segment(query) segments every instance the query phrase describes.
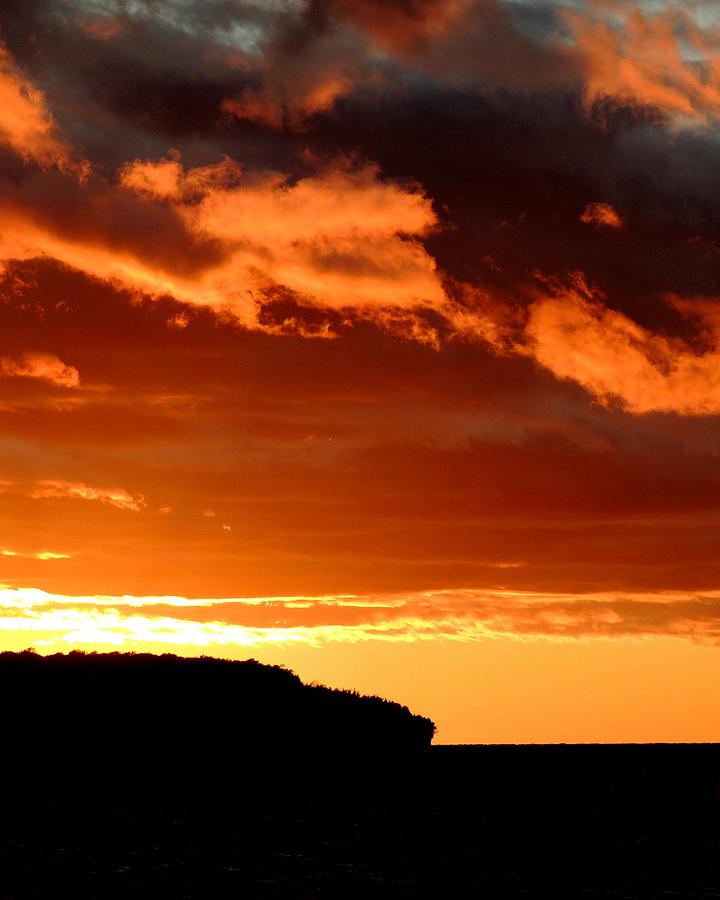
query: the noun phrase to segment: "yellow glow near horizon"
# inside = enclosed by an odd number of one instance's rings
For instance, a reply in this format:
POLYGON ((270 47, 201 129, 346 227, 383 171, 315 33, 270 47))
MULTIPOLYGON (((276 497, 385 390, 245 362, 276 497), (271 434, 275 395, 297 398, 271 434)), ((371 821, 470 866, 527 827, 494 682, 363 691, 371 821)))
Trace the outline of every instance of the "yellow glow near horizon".
POLYGON ((509 591, 481 592, 466 591, 387 595, 212 599, 208 598, 56 595, 39 589, 0 587, 0 643, 4 650, 22 650, 32 645, 38 652, 99 651, 172 652, 188 656, 204 654, 286 665, 306 680, 386 696, 438 721, 438 742, 669 741, 720 740, 720 700, 711 688, 720 677, 720 656, 715 647, 713 610, 720 599, 716 593, 699 597, 675 592, 652 595, 597 594, 572 596, 509 591), (614 633, 644 613, 648 617, 644 633, 614 633), (293 624, 272 624, 286 615, 293 624), (246 617, 256 624, 228 621, 246 617))
POLYGON ((710 643, 718 642, 715 612, 720 605, 720 592, 693 594, 685 592, 568 594, 544 592, 457 590, 368 595, 341 595, 229 598, 189 598, 177 596, 88 595, 80 596, 57 594, 35 588, 0 586, 0 633, 20 630, 50 632, 59 645, 78 644, 211 646, 305 643, 313 645, 365 641, 413 642, 431 640, 475 641, 498 637, 524 641, 541 639, 554 642, 651 637, 685 638, 710 643))

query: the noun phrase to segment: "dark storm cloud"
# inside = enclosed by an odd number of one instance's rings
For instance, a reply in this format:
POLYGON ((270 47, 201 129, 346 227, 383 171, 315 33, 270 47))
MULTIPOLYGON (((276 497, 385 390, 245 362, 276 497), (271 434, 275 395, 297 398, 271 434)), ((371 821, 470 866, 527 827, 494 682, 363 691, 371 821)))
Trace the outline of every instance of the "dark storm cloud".
POLYGON ((464 85, 537 87, 576 77, 576 66, 561 44, 546 40, 560 24, 549 15, 542 38, 525 33, 526 8, 515 9, 493 0, 473 3, 457 0, 382 3, 330 0, 280 5, 224 2, 107 4, 74 2, 22 4, 12 0, 3 7, 2 36, 15 58, 46 93, 54 114, 81 153, 100 162, 117 165, 140 152, 152 157, 162 155, 169 142, 196 156, 194 162, 209 162, 220 150, 257 165, 272 159, 288 162, 298 145, 290 135, 279 141, 267 124, 302 125, 306 118, 331 110, 336 99, 356 90, 385 92, 406 75, 464 85), (230 121, 234 109, 240 120, 230 121))
MULTIPOLYGON (((80 154, 112 169, 138 155, 160 157, 173 145, 195 155, 197 163, 214 162, 228 143, 227 117, 220 109, 223 98, 257 81, 244 51, 233 46, 227 31, 240 22, 249 33, 263 34, 274 18, 252 4, 234 9, 228 3, 202 3, 177 9, 178 18, 161 15, 173 9, 172 3, 135 6, 133 15, 124 4, 95 5, 72 2, 27 4, 11 1, 2 8, 2 37, 17 60, 46 93, 56 117, 80 154)), ((267 165, 269 148, 280 160, 285 155, 281 143, 234 126, 234 139, 241 135, 247 158, 267 165)))
POLYGON ((566 40, 561 6, 493 3, 317 1, 308 5, 290 3, 283 8, 241 3, 141 4, 101 16, 113 4, 9 4, 2 14, 7 45, 50 96, 53 113, 86 154, 112 166, 136 157, 158 158, 173 144, 184 150, 189 164, 216 161, 222 151, 254 166, 297 165, 296 153, 303 144, 327 153, 359 153, 381 163, 383 173, 418 179, 446 214, 453 231, 438 235, 431 246, 441 264, 456 276, 514 283, 536 267, 551 275, 578 268, 608 293, 611 301, 639 316, 665 291, 710 294, 718 287, 712 236, 718 220, 717 143, 707 132, 675 134, 660 126, 663 115, 619 98, 599 100, 589 114, 582 92, 582 65, 566 40), (592 233, 578 221, 586 203, 611 202, 629 222, 623 236, 592 233), (268 115, 288 124, 308 99, 314 119, 301 136, 268 128, 260 108, 270 103, 268 115), (255 98, 258 121, 229 122, 221 103, 236 97, 255 98), (366 39, 389 41, 390 57, 380 65, 366 39), (87 24, 98 21, 116 24, 117 30, 98 38, 87 24), (424 37, 417 47, 410 46, 416 33, 424 37), (94 127, 100 113, 103 129, 94 127))
POLYGON ((646 114, 620 108, 601 119, 587 115, 577 94, 543 95, 497 94, 491 97, 470 90, 453 91, 418 87, 400 99, 380 98, 342 102, 334 117, 312 136, 329 153, 348 145, 360 146, 389 174, 400 175, 412 160, 413 174, 426 187, 451 227, 430 238, 429 246, 441 265, 455 276, 493 286, 513 286, 537 269, 550 274, 581 270, 621 305, 636 303, 632 313, 641 314, 643 297, 655 299, 665 291, 710 295, 718 289, 718 271, 712 248, 720 215, 719 146, 714 134, 688 132, 677 134, 653 127, 646 114), (611 202, 628 224, 622 233, 591 230, 579 220, 590 199, 611 202))

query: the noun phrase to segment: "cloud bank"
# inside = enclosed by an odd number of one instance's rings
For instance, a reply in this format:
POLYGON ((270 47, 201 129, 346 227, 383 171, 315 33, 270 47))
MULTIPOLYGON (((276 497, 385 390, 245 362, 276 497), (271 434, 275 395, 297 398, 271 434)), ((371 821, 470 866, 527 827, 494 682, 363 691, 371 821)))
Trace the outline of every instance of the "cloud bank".
MULTIPOLYGON (((715 639, 709 610, 719 582, 719 326, 718 18, 712 4, 509 2, 502 0, 297 0, 293 2, 8 2, 0 13, 0 482, 4 582, 15 588, 37 587, 55 596, 395 596, 407 598, 378 615, 378 634, 524 633, 574 636, 663 633, 715 639), (40 559, 48 547, 68 559, 40 559)), ((353 607, 311 602, 316 627, 287 603, 271 610, 290 627, 376 628, 353 607)), ((273 628, 248 616, 217 628, 273 628)), ((210 628, 201 609, 185 628, 210 628)))

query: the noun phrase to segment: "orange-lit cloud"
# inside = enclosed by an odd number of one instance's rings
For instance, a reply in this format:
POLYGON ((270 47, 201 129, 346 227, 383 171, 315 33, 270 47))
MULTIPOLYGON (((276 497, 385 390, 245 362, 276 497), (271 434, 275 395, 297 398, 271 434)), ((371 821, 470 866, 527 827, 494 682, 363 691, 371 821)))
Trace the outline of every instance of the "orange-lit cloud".
POLYGON ((238 118, 280 129, 285 125, 301 131, 310 118, 316 114, 329 111, 340 97, 349 92, 355 83, 351 66, 341 61, 331 65, 324 61, 315 71, 308 65, 285 77, 278 83, 274 77, 258 90, 246 89, 237 96, 226 98, 221 105, 221 110, 238 118))
POLYGON ((380 47, 386 50, 403 52, 426 40, 439 37, 458 25, 471 5, 470 0, 388 0, 328 0, 327 7, 369 32, 380 47))
POLYGON ((68 147, 59 135, 57 125, 47 108, 44 96, 19 70, 5 46, 0 43, 0 141, 9 147, 23 159, 36 162, 43 166, 65 166, 69 163, 70 155, 68 147))
POLYGON ((431 204, 419 189, 409 189, 381 181, 377 167, 337 165, 290 185, 281 173, 256 173, 245 176, 230 159, 217 165, 185 172, 177 160, 165 160, 158 163, 140 162, 127 165, 121 175, 122 186, 172 202, 192 233, 222 241, 229 249, 228 260, 218 269, 212 269, 198 279, 198 284, 175 293, 218 306, 237 300, 247 308, 248 286, 261 287, 268 280, 285 286, 317 303, 336 308, 359 306, 411 306, 439 301, 443 296, 433 260, 416 239, 434 229, 436 220, 431 204))
POLYGON ((121 190, 116 199, 110 194, 101 200, 99 230, 79 237, 63 233, 62 222, 45 224, 19 207, 8 209, 0 235, 0 250, 6 259, 46 255, 103 280, 156 295, 167 294, 190 303, 229 309, 247 325, 258 327, 256 296, 279 284, 317 304, 334 308, 432 305, 442 301, 443 293, 434 261, 418 240, 435 228, 436 218, 431 203, 419 188, 382 181, 377 167, 337 164, 290 184, 285 175, 273 172, 244 173, 230 161, 185 172, 175 159, 155 163, 139 162, 126 165, 121 173, 121 190), (159 263, 140 242, 135 248, 102 235, 117 228, 106 215, 114 205, 123 210, 123 193, 139 194, 137 214, 145 203, 152 215, 165 208, 168 222, 180 220, 186 246, 177 246, 176 262, 159 263), (204 243, 221 249, 205 262, 188 272, 187 253, 204 243))
MULTIPOLYGON (((121 185, 142 195, 163 200, 178 200, 185 194, 193 195, 193 189, 197 190, 202 197, 206 181, 211 180, 202 177, 205 170, 197 170, 193 177, 185 174, 181 161, 174 156, 156 162, 136 160, 123 166, 119 174, 119 180, 121 185)), ((235 173, 240 177, 240 173, 228 159, 224 164, 214 167, 209 174, 215 174, 215 183, 228 183, 235 173)))
POLYGON ((652 106, 673 117, 686 121, 704 122, 716 118, 720 110, 720 68, 718 61, 720 34, 716 26, 704 27, 700 25, 693 5, 665 4, 655 11, 646 11, 637 3, 622 4, 603 2, 591 6, 589 10, 566 11, 562 15, 571 28, 585 81, 585 91, 588 103, 604 97, 612 97, 624 102, 652 106))
POLYGON ((580 217, 580 221, 587 224, 593 224, 605 227, 614 228, 622 228, 624 223, 617 211, 610 204, 602 202, 595 202, 587 205, 580 217))
POLYGON ((26 352, 18 359, 6 357, 0 357, 0 374, 11 377, 35 378, 51 382, 60 387, 77 387, 80 383, 79 371, 74 367, 66 364, 53 354, 26 352))
MULTIPOLYGON (((697 352, 679 338, 671 338, 652 332, 621 313, 607 308, 596 295, 577 279, 574 285, 558 295, 537 300, 530 307, 527 328, 528 350, 538 362, 558 377, 578 382, 603 403, 617 403, 632 413, 671 412, 688 415, 712 415, 720 412, 720 325, 716 315, 707 321, 711 348, 697 352)), ((698 312, 703 307, 686 302, 685 313, 698 312)))

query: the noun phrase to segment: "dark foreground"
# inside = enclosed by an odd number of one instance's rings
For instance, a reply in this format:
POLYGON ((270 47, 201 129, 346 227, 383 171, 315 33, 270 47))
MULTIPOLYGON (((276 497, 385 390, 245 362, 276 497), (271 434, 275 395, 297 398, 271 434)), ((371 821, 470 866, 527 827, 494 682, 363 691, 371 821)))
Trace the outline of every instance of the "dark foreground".
POLYGON ((163 760, 150 758, 109 773, 96 765, 86 777, 58 769, 49 744, 45 759, 30 772, 3 772, 0 832, 0 898, 158 898, 373 898, 553 897, 678 898, 720 897, 720 746, 563 747, 438 747, 403 760, 375 766, 330 759, 300 761, 290 745, 275 758, 242 762, 222 772, 205 763, 204 771, 167 774, 163 760))

